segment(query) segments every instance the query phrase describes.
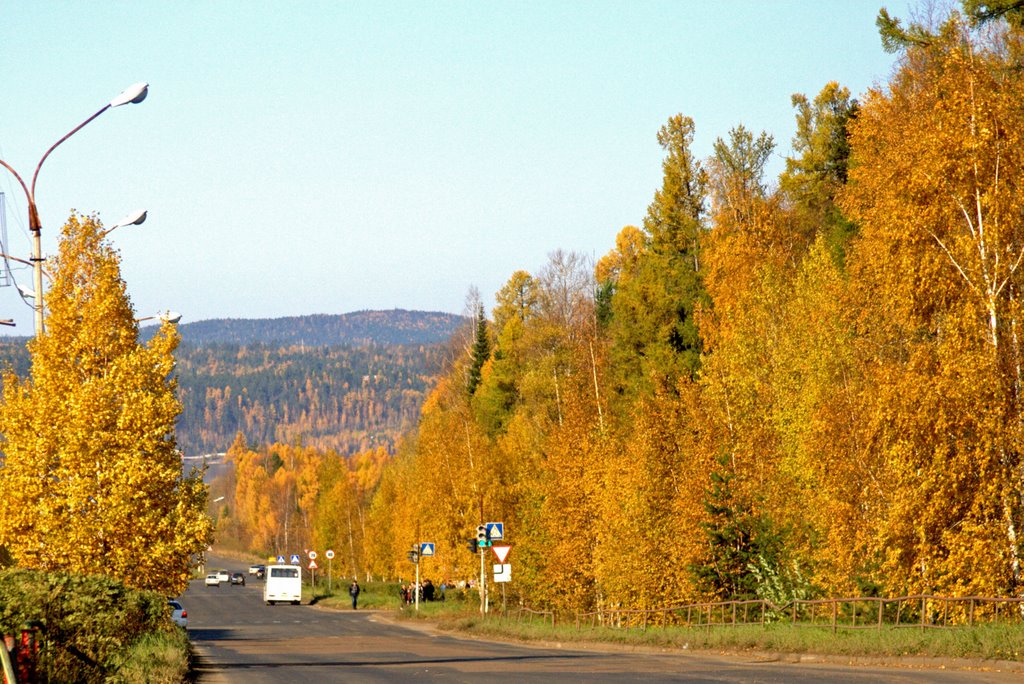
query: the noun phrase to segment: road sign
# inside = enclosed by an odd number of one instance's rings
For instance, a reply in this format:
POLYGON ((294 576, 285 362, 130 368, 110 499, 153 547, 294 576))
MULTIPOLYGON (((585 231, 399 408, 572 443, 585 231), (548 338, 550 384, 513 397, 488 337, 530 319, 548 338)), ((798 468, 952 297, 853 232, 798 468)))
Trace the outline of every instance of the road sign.
POLYGON ((318 567, 317 563, 313 560, 311 559, 308 565, 308 569, 313 570, 317 568, 318 567))
POLYGON ((435 556, 435 544, 432 542, 421 542, 420 547, 420 556, 435 556))
POLYGON ((499 563, 504 564, 507 557, 512 547, 508 545, 493 545, 492 550, 496 556, 499 563))
POLYGON ((275 561, 279 564, 283 564, 285 563, 285 559, 283 555, 278 555, 275 561))
POLYGON ((330 549, 325 552, 325 556, 330 560, 334 558, 335 554, 333 550, 330 549))
POLYGON ((493 564, 494 582, 498 583, 501 582, 507 582, 511 581, 511 564, 493 564))
POLYGON ((290 559, 290 564, 297 565, 300 563, 300 558, 298 554, 291 554, 290 559))
POLYGON ((315 551, 308 551, 308 556, 310 560, 315 560, 317 557, 317 552, 315 551))
POLYGON ((486 524, 487 538, 492 541, 503 539, 503 522, 488 522, 486 524))

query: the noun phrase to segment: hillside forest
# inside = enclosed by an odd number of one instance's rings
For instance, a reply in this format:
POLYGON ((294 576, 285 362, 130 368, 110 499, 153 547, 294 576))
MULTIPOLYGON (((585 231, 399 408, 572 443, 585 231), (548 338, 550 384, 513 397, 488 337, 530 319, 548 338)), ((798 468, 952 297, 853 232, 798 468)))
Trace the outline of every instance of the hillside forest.
POLYGON ((480 565, 467 543, 480 522, 503 521, 513 569, 508 598, 539 608, 586 609, 601 605, 647 608, 701 598, 940 594, 1020 596, 1024 483, 1021 412, 1024 272, 1024 13, 1012 3, 971 1, 928 24, 903 24, 883 11, 878 19, 883 44, 899 58, 889 81, 855 98, 838 83, 826 83, 816 95, 792 95, 797 130, 784 169, 775 180, 764 176, 777 142, 740 124, 717 139, 710 157, 698 160, 691 151, 696 123, 683 114, 671 116, 656 134, 663 152, 662 181, 639 225, 623 227, 598 263, 558 249, 537 272, 515 271, 496 295, 493 309, 475 306, 476 325, 461 334, 421 409, 418 421, 390 453, 378 447, 349 457, 295 443, 251 444, 239 437, 229 451, 236 468, 218 519, 219 533, 262 553, 334 548, 345 572, 411 577, 406 551, 419 541, 435 542, 436 554, 421 566, 427 578, 470 579, 480 565))
POLYGON ((443 349, 439 344, 410 346, 400 345, 329 346, 305 348, 294 346, 216 344, 186 347, 178 356, 179 394, 184 408, 178 422, 179 443, 186 454, 208 454, 224 451, 239 432, 255 443, 294 442, 347 455, 383 446, 390 451, 403 431, 414 425, 426 393, 441 362, 443 349))
MULTIPOLYGON (((390 310, 263 320, 207 320, 177 326, 183 340, 175 352, 178 397, 183 406, 176 422, 177 445, 187 457, 226 451, 239 431, 255 444, 300 442, 324 451, 331 450, 348 455, 382 446, 390 452, 403 431, 414 425, 426 393, 449 351, 444 344, 464 322, 462 316, 433 312, 390 310)), ((9 367, 22 377, 28 373, 31 360, 23 337, 0 340, 0 367, 9 367)), ((140 339, 150 340, 157 327, 141 328, 140 339)))

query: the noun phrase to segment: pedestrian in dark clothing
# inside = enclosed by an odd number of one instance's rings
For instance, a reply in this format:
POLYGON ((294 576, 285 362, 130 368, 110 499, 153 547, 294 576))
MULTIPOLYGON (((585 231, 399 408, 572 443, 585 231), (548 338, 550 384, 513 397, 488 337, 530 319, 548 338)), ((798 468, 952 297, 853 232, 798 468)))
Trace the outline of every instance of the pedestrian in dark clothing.
POLYGON ((351 597, 352 601, 352 609, 355 610, 357 609, 357 605, 358 597, 360 592, 360 588, 356 580, 353 580, 349 588, 349 593, 351 597))

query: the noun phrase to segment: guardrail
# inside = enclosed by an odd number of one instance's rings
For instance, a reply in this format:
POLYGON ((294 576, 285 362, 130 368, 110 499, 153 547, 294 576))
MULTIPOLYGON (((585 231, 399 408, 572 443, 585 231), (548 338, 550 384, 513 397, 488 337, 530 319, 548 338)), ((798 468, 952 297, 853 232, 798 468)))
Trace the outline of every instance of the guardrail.
POLYGON ((955 597, 920 594, 889 598, 875 597, 853 597, 791 601, 780 606, 766 600, 742 600, 690 603, 647 609, 601 608, 591 611, 557 613, 553 610, 538 610, 523 605, 500 612, 501 619, 520 621, 539 619, 554 626, 560 622, 574 624, 577 629, 599 627, 622 628, 677 627, 703 628, 782 624, 798 627, 828 628, 834 631, 849 629, 915 628, 919 629, 944 628, 996 623, 1024 625, 1024 597, 955 597))

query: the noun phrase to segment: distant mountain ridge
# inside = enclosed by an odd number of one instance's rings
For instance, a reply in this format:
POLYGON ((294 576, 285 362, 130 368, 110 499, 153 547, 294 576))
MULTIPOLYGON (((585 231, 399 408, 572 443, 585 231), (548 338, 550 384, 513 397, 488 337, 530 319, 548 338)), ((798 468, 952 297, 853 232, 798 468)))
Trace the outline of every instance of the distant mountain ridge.
MULTIPOLYGON (((463 316, 448 313, 394 309, 390 310, 367 310, 335 315, 321 314, 265 319, 212 319, 180 324, 178 328, 184 344, 199 346, 214 344, 232 344, 241 345, 264 344, 278 346, 297 345, 322 346, 413 345, 429 345, 447 341, 466 320, 463 316)), ((144 339, 153 334, 155 325, 142 329, 144 339)))
MULTIPOLYGON (((468 319, 453 314, 395 309, 332 315, 297 316, 274 319, 221 319, 178 324, 183 340, 175 354, 182 412, 177 423, 178 446, 188 455, 226 451, 239 431, 254 445, 300 440, 305 445, 346 455, 380 447, 392 449, 402 433, 416 422, 422 403, 435 381, 447 341, 468 319)), ((25 343, 29 338, 0 338, 0 367, 11 367, 20 377, 28 376, 30 361, 25 343)), ((158 327, 149 325, 140 331, 143 339, 151 337, 158 327)))

